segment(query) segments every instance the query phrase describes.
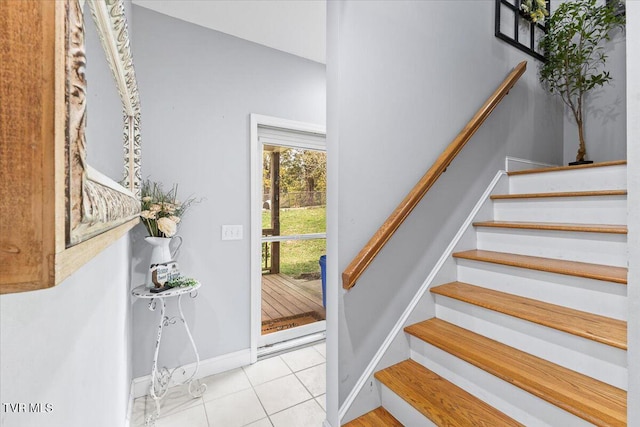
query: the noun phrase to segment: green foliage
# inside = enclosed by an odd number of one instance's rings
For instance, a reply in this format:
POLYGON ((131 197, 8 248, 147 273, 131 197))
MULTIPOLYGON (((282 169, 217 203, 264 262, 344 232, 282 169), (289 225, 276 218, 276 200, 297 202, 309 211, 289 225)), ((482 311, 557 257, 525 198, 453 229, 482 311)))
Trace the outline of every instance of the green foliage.
MULTIPOLYGON (((299 191, 321 191, 326 189, 326 154, 323 152, 310 150, 287 148, 279 151, 280 155, 280 191, 285 193, 299 191)), ((265 152, 263 158, 263 182, 264 186, 263 190, 265 194, 271 192, 270 185, 271 174, 270 167, 270 152, 265 152)))
POLYGON ((545 18, 548 16, 547 5, 547 0, 522 0, 521 2, 520 9, 527 14, 528 14, 532 22, 537 23, 544 23, 545 18))
POLYGON ((549 92, 560 96, 563 102, 569 107, 578 125, 580 146, 576 160, 583 160, 586 152, 583 124, 583 110, 585 95, 595 88, 603 85, 611 80, 609 72, 603 69, 607 58, 604 43, 610 40, 610 33, 614 28, 624 26, 624 15, 616 15, 614 5, 596 6, 597 0, 575 0, 560 4, 547 22, 548 32, 540 41, 548 60, 540 66, 540 80, 549 92))
POLYGON ((192 278, 188 278, 181 276, 177 278, 170 281, 165 284, 165 286, 172 288, 177 287, 187 287, 196 286, 198 282, 194 279, 192 278))

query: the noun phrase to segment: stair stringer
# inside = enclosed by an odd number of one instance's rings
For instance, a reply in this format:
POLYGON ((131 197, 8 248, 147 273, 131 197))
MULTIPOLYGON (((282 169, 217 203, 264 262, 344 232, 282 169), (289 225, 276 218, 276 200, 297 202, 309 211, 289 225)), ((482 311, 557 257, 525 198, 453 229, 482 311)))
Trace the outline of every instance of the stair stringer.
POLYGON ((372 359, 339 409, 338 414, 341 425, 354 419, 376 408, 381 405, 382 387, 374 377, 375 372, 400 362, 410 357, 409 339, 404 332, 404 328, 418 321, 435 316, 435 302, 429 292, 431 286, 455 280, 457 274, 456 269, 456 263, 452 256, 454 252, 475 247, 477 237, 473 222, 493 219, 493 204, 489 197, 493 194, 504 193, 508 191, 508 177, 505 171, 500 170, 496 174, 479 199, 470 213, 425 280, 372 359))

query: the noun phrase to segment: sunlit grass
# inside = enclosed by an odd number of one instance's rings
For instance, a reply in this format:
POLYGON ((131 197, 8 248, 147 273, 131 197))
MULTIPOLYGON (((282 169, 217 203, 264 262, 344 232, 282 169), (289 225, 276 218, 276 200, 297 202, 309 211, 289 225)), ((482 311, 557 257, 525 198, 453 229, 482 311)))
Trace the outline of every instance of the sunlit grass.
MULTIPOLYGON (((324 233, 326 229, 326 209, 323 205, 322 207, 296 208, 286 209, 282 209, 280 213, 280 221, 281 235, 305 234, 316 233, 324 233)), ((269 210, 262 210, 262 228, 271 228, 271 216, 269 210)))
MULTIPOLYGON (((326 239, 314 239, 312 240, 288 240, 280 243, 280 271, 295 278, 307 273, 315 273, 319 277, 320 268, 319 263, 320 256, 326 253, 326 239)), ((311 208, 301 208, 283 209, 280 213, 280 235, 284 236, 289 235, 324 233, 326 229, 326 207, 313 207, 311 208)), ((271 219, 269 211, 262 211, 262 228, 271 228, 271 219)))

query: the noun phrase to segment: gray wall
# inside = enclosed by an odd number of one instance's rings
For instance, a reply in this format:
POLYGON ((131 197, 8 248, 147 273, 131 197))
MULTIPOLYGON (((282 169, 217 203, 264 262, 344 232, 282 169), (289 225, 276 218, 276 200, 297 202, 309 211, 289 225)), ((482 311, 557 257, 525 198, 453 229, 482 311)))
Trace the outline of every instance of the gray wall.
MULTIPOLYGON (((327 64, 329 122, 327 135, 330 181, 329 212, 338 211, 335 222, 328 222, 328 260, 337 260, 337 265, 329 268, 329 292, 339 292, 339 343, 329 340, 329 355, 338 346, 339 396, 337 400, 341 404, 485 188, 498 170, 503 169, 505 155, 552 163, 561 163, 563 126, 560 105, 543 92, 537 80, 535 60, 494 37, 494 1, 472 1, 413 2, 361 1, 329 2, 329 58, 327 64), (516 64, 523 60, 529 60, 529 70, 449 168, 352 290, 344 293, 339 282, 339 274, 417 181, 516 64)), ((328 416, 333 424, 334 403, 329 395, 328 416)))
POLYGON ((124 425, 127 413, 131 375, 131 315, 129 289, 130 240, 127 234, 54 288, 22 293, 1 295, 0 300, 0 402, 5 403, 31 403, 52 404, 52 411, 37 413, 15 413, 0 409, 0 425, 9 427, 58 426, 82 426, 111 427, 124 425))
MULTIPOLYGON (((57 286, 49 289, 0 296, 0 403, 51 404, 53 411, 38 413, 12 413, 0 407, 0 425, 9 427, 54 426, 83 426, 110 427, 124 425, 127 414, 132 371, 130 279, 131 253, 130 236, 125 235, 57 286)), ((114 78, 108 73, 96 72, 89 76, 90 85, 96 89, 90 96, 89 117, 111 117, 104 122, 105 126, 120 130, 116 136, 121 141, 122 115, 120 106, 104 100, 101 94, 115 89, 114 78)), ((120 154, 98 156, 100 162, 90 162, 104 171, 122 174, 122 142, 116 142, 120 154)), ((93 27, 89 25, 86 44, 92 58, 103 53, 93 27)), ((88 138, 89 152, 109 153, 108 141, 98 137, 88 138)), ((125 2, 126 16, 131 17, 130 2, 125 2)))
MULTIPOLYGON (((629 270, 628 277, 628 350, 627 354, 629 383, 627 398, 628 402, 640 402, 640 174, 637 169, 640 161, 640 147, 637 143, 627 145, 628 161, 627 178, 628 192, 628 237, 629 270)), ((629 141, 638 141, 640 137, 640 81, 637 77, 640 73, 640 44, 636 42, 627 44, 627 85, 628 95, 626 99, 627 113, 627 134, 629 141)), ((627 2, 627 40, 635 41, 640 40, 640 2, 627 2)), ((640 426, 640 404, 628 404, 628 426, 640 426)))
MULTIPOLYGON (((178 259, 182 272, 203 282, 198 298, 185 300, 184 309, 203 360, 250 348, 250 168, 249 113, 255 113, 319 124, 325 124, 325 66, 141 8, 134 5, 135 42, 133 48, 143 113, 142 123, 143 143, 143 175, 168 186, 177 182, 182 199, 191 194, 205 198, 187 213, 178 231, 185 240, 178 259), (221 227, 224 223, 244 225, 244 241, 221 241, 221 227)), ((154 340, 155 316, 140 302, 134 305, 134 377, 149 374, 154 340)), ((171 365, 192 363, 195 359, 180 328, 168 328, 163 339, 163 362, 171 365)), ((150 252, 144 241, 144 231, 140 225, 134 234, 133 283, 143 283, 150 252)))

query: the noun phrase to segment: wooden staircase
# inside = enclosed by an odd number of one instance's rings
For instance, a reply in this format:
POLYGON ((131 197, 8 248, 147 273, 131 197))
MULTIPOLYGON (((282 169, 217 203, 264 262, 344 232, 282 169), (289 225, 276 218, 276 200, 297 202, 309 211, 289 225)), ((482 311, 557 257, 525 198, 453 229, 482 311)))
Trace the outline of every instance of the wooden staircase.
POLYGON ((374 373, 380 388, 382 407, 349 422, 346 426, 583 426, 625 426, 627 374, 626 291, 627 276, 626 227, 626 162, 609 162, 579 167, 548 168, 509 174, 509 193, 492 195, 493 219, 474 222, 476 249, 455 251, 457 281, 430 287, 435 303, 435 317, 404 327, 410 348, 410 358, 374 373))

